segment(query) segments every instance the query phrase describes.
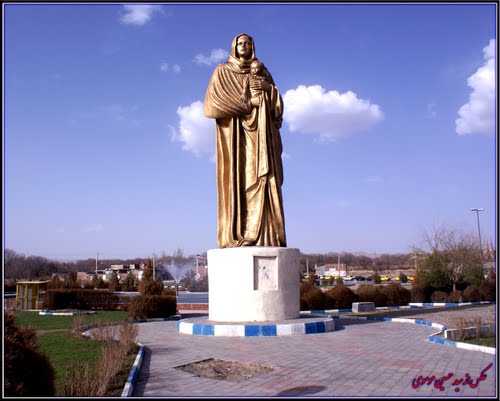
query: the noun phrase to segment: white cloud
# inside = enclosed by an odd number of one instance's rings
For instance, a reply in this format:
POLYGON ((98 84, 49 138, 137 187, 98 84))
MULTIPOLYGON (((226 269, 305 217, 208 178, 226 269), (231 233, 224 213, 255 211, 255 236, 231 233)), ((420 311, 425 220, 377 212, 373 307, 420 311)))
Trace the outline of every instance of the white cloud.
POLYGON ((163 61, 160 65, 160 70, 164 72, 167 72, 171 69, 175 74, 179 74, 181 71, 181 66, 177 64, 175 64, 170 67, 170 66, 167 62, 163 61))
POLYGON ((227 60, 229 54, 226 50, 222 49, 218 48, 220 49, 213 49, 210 54, 209 56, 204 56, 206 55, 199 54, 195 56, 194 60, 197 64, 201 64, 212 65, 219 63, 219 62, 227 60))
POLYGON ((496 43, 495 39, 491 39, 488 45, 483 50, 485 62, 475 73, 468 78, 467 83, 472 89, 468 103, 465 104, 458 110, 459 118, 455 120, 457 134, 461 135, 470 134, 478 134, 493 135, 495 128, 495 107, 496 77, 495 73, 496 55, 495 56, 496 43))
POLYGON ((99 223, 100 224, 93 224, 83 227, 81 231, 84 232, 91 232, 102 231, 103 229, 103 225, 99 223))
POLYGON ((202 153, 209 153, 213 154, 215 151, 215 120, 205 117, 203 110, 203 102, 197 101, 186 107, 177 107, 177 113, 180 119, 178 131, 173 126, 169 126, 171 131, 173 141, 179 142, 183 143, 182 149, 191 152, 198 156, 202 153))
POLYGON ((166 62, 162 62, 160 66, 160 70, 164 72, 167 72, 169 69, 169 64, 166 62))
POLYGON ((334 141, 338 138, 343 137, 359 132, 367 130, 377 123, 383 120, 384 116, 379 106, 363 99, 359 99, 356 94, 350 91, 342 94, 336 91, 327 92, 320 85, 309 86, 299 85, 296 89, 288 90, 284 95, 284 120, 288 125, 291 132, 296 132, 319 135, 322 140, 329 141, 334 141))
POLYGON ((152 17, 155 12, 161 12, 161 7, 157 5, 124 5, 123 7, 122 14, 120 19, 122 23, 126 24, 137 25, 141 26, 148 22, 152 17))

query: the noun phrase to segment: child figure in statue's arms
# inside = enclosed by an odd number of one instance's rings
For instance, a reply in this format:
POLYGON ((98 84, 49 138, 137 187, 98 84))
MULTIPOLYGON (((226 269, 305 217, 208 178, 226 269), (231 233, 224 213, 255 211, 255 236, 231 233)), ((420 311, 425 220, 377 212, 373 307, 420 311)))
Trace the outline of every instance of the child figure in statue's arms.
POLYGON ((246 102, 251 101, 253 106, 257 106, 260 102, 263 90, 252 89, 250 84, 251 80, 261 80, 265 81, 269 84, 271 83, 268 78, 269 76, 265 67, 259 60, 255 59, 250 66, 250 74, 245 78, 244 87, 244 91, 241 96, 241 100, 246 103, 246 102))

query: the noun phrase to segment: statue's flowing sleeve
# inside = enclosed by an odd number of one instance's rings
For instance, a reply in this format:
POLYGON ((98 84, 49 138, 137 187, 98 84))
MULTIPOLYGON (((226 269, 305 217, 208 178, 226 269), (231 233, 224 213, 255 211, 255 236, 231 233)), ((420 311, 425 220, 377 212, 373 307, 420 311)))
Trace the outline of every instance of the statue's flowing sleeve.
POLYGON ((252 107, 250 103, 242 103, 241 96, 244 90, 244 74, 237 73, 222 64, 217 66, 211 78, 206 92, 204 104, 204 112, 206 117, 218 119, 229 118, 241 116, 248 114, 252 111, 252 107))

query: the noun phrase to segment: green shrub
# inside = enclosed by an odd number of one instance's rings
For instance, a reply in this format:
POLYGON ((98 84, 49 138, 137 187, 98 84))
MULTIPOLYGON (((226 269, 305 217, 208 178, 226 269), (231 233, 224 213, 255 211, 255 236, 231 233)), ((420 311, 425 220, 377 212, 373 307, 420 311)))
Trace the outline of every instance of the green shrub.
POLYGON ((370 284, 363 284, 357 287, 356 293, 359 298, 359 302, 374 302, 377 307, 387 306, 387 295, 382 291, 381 287, 370 284))
POLYGON ((481 283, 480 290, 481 300, 486 301, 495 301, 496 299, 496 286, 495 281, 489 279, 481 283))
POLYGON ((138 290, 141 295, 161 295, 164 287, 163 282, 160 278, 154 279, 153 275, 153 271, 151 266, 146 266, 143 272, 142 278, 138 285, 138 290))
POLYGON ((321 310, 325 309, 326 295, 318 288, 314 285, 308 282, 300 283, 300 310, 321 310))
POLYGON ((374 270, 373 279, 374 284, 380 284, 381 282, 381 278, 378 272, 374 270))
POLYGON ((400 283, 392 283, 381 288, 382 293, 386 295, 387 299, 385 306, 395 306, 408 305, 411 299, 410 291, 403 287, 402 287, 400 283))
POLYGON ((448 297, 448 293, 442 291, 437 290, 433 292, 431 296, 431 301, 434 303, 439 303, 446 302, 446 301, 448 297))
POLYGON ((30 327, 27 327, 19 329, 16 325, 16 316, 10 313, 6 313, 4 319, 4 395, 8 397, 51 397, 55 396, 55 371, 47 357, 39 350, 36 341, 36 331, 30 327))
POLYGON ((408 278, 406 274, 402 272, 400 272, 399 277, 401 283, 405 283, 408 282, 408 278))
POLYGON ((463 300, 463 292, 461 291, 457 290, 449 293, 446 299, 446 302, 457 303, 462 302, 463 300))
POLYGON ((463 297, 465 302, 479 302, 481 299, 481 294, 478 286, 472 285, 470 285, 465 289, 463 293, 463 297))
POLYGON ((327 309, 335 308, 340 309, 344 309, 351 308, 353 302, 357 302, 359 298, 357 294, 349 288, 343 284, 338 284, 325 292, 327 309))
POLYGON ((171 295, 139 295, 134 297, 133 297, 130 303, 128 312, 130 317, 134 319, 160 318, 164 318, 175 315, 177 310, 176 307, 176 297, 171 295))

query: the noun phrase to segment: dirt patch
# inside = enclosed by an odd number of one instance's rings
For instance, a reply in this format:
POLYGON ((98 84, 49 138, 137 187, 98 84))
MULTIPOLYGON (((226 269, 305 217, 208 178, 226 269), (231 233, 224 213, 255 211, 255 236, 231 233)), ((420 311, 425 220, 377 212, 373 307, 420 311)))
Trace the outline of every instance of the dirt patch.
POLYGON ((274 369, 263 365, 247 364, 238 362, 221 360, 210 358, 205 360, 199 361, 176 367, 176 368, 193 374, 199 377, 211 378, 212 379, 233 381, 238 382, 247 380, 257 375, 270 372, 274 369))

